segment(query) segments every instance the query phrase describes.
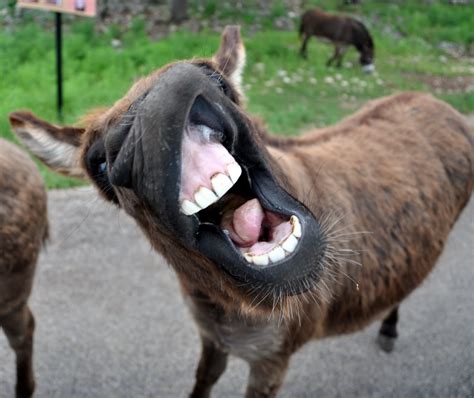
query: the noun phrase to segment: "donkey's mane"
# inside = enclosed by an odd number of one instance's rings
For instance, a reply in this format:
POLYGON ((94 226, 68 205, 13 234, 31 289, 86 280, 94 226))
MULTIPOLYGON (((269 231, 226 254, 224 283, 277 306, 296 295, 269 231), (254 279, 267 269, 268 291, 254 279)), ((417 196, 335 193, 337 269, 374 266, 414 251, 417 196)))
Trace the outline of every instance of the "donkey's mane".
POLYGON ((374 43, 372 38, 367 29, 362 22, 355 19, 350 19, 353 25, 354 43, 358 51, 363 51, 363 43, 369 45, 369 48, 374 49, 374 43))

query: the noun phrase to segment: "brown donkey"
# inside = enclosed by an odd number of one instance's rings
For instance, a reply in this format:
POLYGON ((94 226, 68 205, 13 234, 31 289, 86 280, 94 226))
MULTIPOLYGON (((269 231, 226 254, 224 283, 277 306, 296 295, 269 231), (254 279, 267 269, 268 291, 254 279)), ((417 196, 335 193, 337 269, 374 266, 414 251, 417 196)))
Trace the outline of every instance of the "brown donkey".
POLYGON ((300 52, 303 57, 307 59, 307 47, 309 39, 313 36, 328 40, 334 44, 334 55, 325 63, 328 67, 335 61, 338 68, 341 66, 343 57, 348 47, 352 45, 356 48, 360 55, 359 61, 363 69, 367 73, 371 73, 375 69, 373 64, 375 53, 373 40, 369 32, 363 23, 349 16, 329 14, 319 9, 305 11, 301 19, 299 33, 302 40, 302 44, 300 52))
POLYGON ((102 195, 132 215, 151 242, 176 271, 186 301, 198 325, 203 343, 192 397, 207 397, 225 368, 229 353, 247 360, 251 368, 246 397, 274 397, 283 380, 292 353, 312 339, 360 330, 376 319, 385 317, 379 336, 384 348, 391 350, 395 336, 398 304, 418 286, 434 266, 452 227, 469 198, 473 187, 474 140, 461 115, 448 105, 424 94, 404 93, 375 101, 353 116, 332 127, 310 131, 295 139, 272 137, 258 121, 246 113, 242 105, 239 83, 244 61, 244 50, 237 27, 226 27, 220 48, 212 59, 171 63, 136 83, 123 98, 106 111, 98 111, 85 119, 85 128, 62 128, 42 121, 27 111, 10 114, 11 126, 27 146, 54 169, 79 175, 80 171, 96 185, 102 195))
POLYGON ((32 287, 38 255, 40 250, 48 235, 47 204, 46 194, 42 178, 36 166, 29 157, 12 144, 0 138, 0 329, 4 330, 8 340, 16 355, 17 373, 16 397, 32 397, 35 385, 32 362, 33 348, 33 338, 35 322, 27 303, 32 287))

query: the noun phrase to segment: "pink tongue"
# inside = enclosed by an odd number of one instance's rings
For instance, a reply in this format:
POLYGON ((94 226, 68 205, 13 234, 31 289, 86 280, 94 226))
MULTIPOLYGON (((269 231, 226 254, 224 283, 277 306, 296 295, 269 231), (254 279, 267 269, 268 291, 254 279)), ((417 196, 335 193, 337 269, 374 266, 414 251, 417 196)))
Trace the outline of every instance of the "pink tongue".
POLYGON ((230 237, 232 240, 240 246, 251 246, 257 242, 261 232, 261 228, 264 217, 264 211, 257 199, 253 199, 248 201, 234 211, 224 214, 221 223, 221 228, 229 231, 230 237))

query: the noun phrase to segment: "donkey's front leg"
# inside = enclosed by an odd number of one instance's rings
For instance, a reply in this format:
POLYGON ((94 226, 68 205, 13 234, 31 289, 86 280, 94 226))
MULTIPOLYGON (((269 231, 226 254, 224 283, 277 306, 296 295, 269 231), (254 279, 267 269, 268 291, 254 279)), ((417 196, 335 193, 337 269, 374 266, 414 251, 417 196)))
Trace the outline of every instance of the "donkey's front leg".
POLYGON ((394 348, 395 342, 398 336, 397 328, 398 318, 398 306, 396 306, 383 321, 378 335, 377 341, 381 349, 386 352, 391 352, 394 348))
POLYGON ((339 43, 336 43, 334 48, 334 52, 332 57, 327 60, 326 65, 327 67, 331 66, 334 61, 337 61, 336 65, 338 68, 342 66, 342 58, 345 53, 347 49, 347 47, 339 43))
POLYGON ((338 47, 337 56, 337 61, 336 65, 339 69, 342 65, 343 56, 345 55, 345 54, 347 50, 347 46, 340 46, 338 47))
POLYGON ((214 342, 202 336, 202 351, 201 356, 196 374, 196 381, 192 392, 190 395, 191 398, 208 398, 212 388, 224 371, 227 364, 228 354, 219 349, 214 342))
POLYGON ((277 356, 250 363, 250 370, 249 381, 245 397, 248 398, 274 398, 283 382, 288 366, 290 356, 285 354, 280 354, 277 356))
POLYGON ((308 58, 307 51, 307 47, 310 36, 306 34, 304 34, 304 35, 301 48, 300 49, 300 54, 302 58, 306 59, 308 58))
POLYGON ((0 326, 4 331, 9 342, 16 355, 17 372, 16 395, 17 398, 28 398, 32 396, 35 388, 35 384, 32 361, 33 357, 33 337, 35 325, 34 317, 26 304, 25 304, 4 317, 0 318, 0 326))

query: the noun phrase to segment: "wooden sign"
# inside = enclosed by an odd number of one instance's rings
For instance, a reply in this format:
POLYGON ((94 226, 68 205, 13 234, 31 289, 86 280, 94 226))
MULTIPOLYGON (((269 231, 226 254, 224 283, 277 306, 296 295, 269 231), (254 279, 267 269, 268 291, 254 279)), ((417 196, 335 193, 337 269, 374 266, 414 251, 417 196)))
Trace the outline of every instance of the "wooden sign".
POLYGON ((72 14, 81 16, 94 17, 96 16, 96 0, 18 0, 17 5, 20 7, 34 9, 41 9, 49 11, 72 14))

